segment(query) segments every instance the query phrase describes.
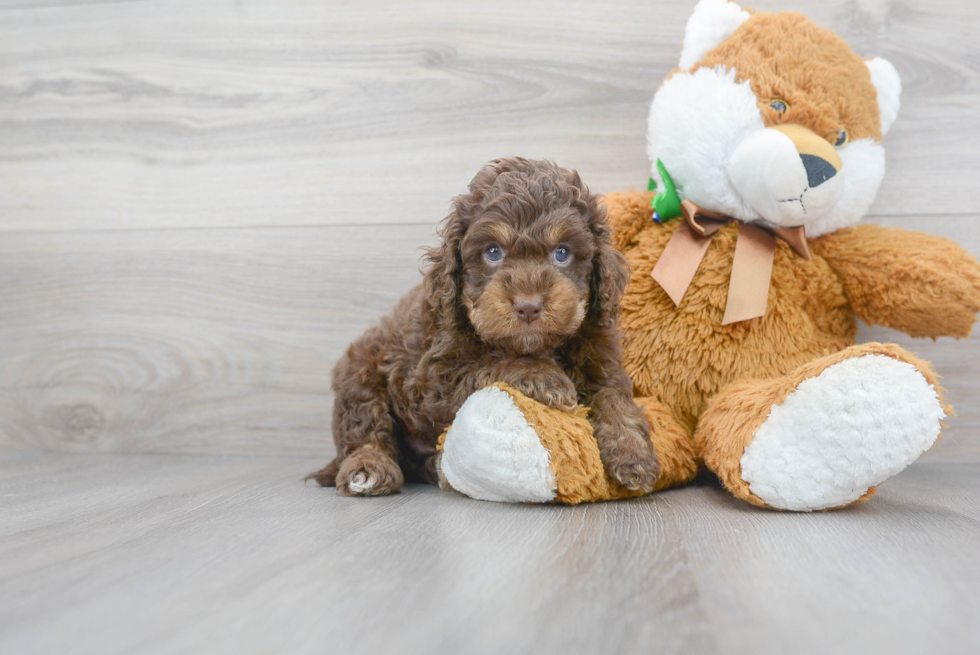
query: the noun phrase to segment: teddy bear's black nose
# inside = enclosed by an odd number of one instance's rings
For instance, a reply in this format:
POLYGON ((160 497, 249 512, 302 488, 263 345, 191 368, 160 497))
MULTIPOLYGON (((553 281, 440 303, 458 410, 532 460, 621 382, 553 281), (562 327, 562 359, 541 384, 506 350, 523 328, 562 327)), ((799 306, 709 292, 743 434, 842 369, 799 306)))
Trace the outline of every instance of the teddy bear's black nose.
POLYGON ((807 174, 809 187, 816 187, 836 175, 837 171, 828 161, 817 156, 808 154, 799 154, 807 174))

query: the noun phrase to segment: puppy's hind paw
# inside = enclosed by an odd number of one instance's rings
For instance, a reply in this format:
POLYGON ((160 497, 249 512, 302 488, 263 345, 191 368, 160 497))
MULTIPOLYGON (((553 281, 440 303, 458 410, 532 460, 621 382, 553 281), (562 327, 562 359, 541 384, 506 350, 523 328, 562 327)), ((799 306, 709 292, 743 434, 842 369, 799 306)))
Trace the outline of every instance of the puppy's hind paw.
POLYGON ((397 493, 403 486, 404 476, 398 464, 385 453, 373 446, 362 446, 341 462, 336 478, 336 486, 339 494, 345 496, 377 496, 397 493))
POLYGON ((369 495, 372 490, 376 487, 379 481, 374 477, 364 471, 359 471, 352 476, 348 488, 352 495, 369 495))

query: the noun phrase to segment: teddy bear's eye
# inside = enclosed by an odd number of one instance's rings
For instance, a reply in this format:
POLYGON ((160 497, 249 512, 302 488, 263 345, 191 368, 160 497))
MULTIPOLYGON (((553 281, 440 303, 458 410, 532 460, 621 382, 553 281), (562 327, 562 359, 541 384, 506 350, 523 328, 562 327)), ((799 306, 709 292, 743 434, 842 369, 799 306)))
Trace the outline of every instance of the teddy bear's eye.
POLYGON ((787 103, 784 100, 776 98, 778 99, 773 99, 770 103, 770 108, 771 108, 781 114, 785 113, 789 107, 787 103))
POLYGON ((837 137, 834 146, 838 147, 842 146, 846 144, 848 140, 848 134, 846 130, 841 130, 837 133, 837 137))

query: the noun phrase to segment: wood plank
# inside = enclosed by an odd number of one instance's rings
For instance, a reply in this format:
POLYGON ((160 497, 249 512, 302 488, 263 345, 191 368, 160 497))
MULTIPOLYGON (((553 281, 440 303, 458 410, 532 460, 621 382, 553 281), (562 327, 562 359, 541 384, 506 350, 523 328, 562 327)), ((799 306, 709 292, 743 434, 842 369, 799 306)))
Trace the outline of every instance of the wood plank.
MULTIPOLYGON (((447 203, 488 159, 511 154, 552 158, 581 172, 588 183, 601 192, 646 183, 649 165, 644 149, 649 98, 679 57, 684 26, 695 1, 576 3, 572 11, 565 2, 359 2, 197 2, 192 13, 180 2, 129 3, 79 2, 37 4, 8 0, 0 5, 0 230, 121 229, 435 222, 445 214, 447 203)), ((978 5, 960 0, 915 7, 878 0, 843 3, 761 0, 751 3, 761 10, 800 10, 844 36, 860 54, 889 56, 904 77, 903 110, 888 140, 888 175, 872 211, 876 216, 974 212, 980 200, 980 161, 972 146, 980 136, 975 110, 980 98, 974 38, 980 19, 978 5)))
POLYGON ((432 241, 432 225, 317 228, 56 233, 12 233, 0 243, 0 442, 5 447, 100 451, 226 452, 281 449, 330 454, 330 370, 349 342, 393 307, 398 298, 419 281, 419 246, 432 241))
MULTIPOLYGON (((329 438, 330 412, 329 371, 348 343, 392 307, 399 297, 419 281, 419 246, 434 242, 431 225, 305 228, 8 233, 0 244, 0 448, 109 452, 308 452, 327 459, 333 451, 329 438)), ((861 340, 895 341, 934 362, 958 412, 934 456, 980 458, 980 410, 975 401, 980 385, 980 340, 914 340, 889 329, 862 329, 861 340)), ((884 223, 956 236, 974 253, 980 253, 980 217, 889 218, 884 223)))
POLYGON ((627 503, 583 508, 507 505, 477 502, 433 487, 411 487, 401 495, 361 502, 339 497, 334 490, 303 486, 298 479, 315 463, 307 459, 211 456, 21 455, 0 453, 0 493, 9 501, 0 522, 0 651, 15 653, 97 650, 101 653, 230 652, 388 652, 483 653, 528 652, 530 643, 558 652, 638 652, 653 646, 660 653, 716 652, 680 542, 670 537, 654 504, 627 503))
POLYGON ((980 491, 977 465, 957 465, 920 462, 883 484, 878 495, 866 503, 840 511, 811 514, 776 513, 747 506, 717 487, 701 487, 700 492, 668 497, 658 506, 669 519, 673 534, 685 543, 706 609, 720 635, 724 635, 725 652, 736 655, 762 652, 787 653, 973 653, 980 649, 980 628, 976 620, 980 606, 980 566, 975 555, 980 526, 977 498, 980 491))
POLYGON ((629 501, 575 507, 508 505, 475 501, 431 487, 409 486, 402 495, 373 499, 340 498, 334 490, 303 486, 298 479, 316 462, 307 457, 0 453, 0 586, 0 651, 12 653, 86 652, 115 653, 367 652, 436 653, 581 653, 620 652, 762 654, 969 653, 980 647, 980 566, 975 555, 980 529, 978 465, 931 464, 914 467, 891 481, 868 503, 843 511, 803 515, 760 510, 736 501, 715 486, 696 486, 629 501))

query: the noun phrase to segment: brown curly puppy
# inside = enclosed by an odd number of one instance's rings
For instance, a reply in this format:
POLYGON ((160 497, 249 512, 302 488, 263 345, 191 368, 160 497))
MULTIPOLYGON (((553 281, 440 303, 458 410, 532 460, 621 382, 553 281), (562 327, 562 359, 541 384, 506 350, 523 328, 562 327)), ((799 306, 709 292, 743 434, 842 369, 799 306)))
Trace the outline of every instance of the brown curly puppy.
POLYGON ((399 302, 394 312, 353 343, 333 371, 333 433, 338 455, 327 467, 308 476, 324 486, 336 486, 341 495, 383 495, 399 491, 405 478, 437 483, 435 443, 469 395, 495 382, 505 382, 550 407, 572 408, 579 402, 592 408, 591 419, 603 462, 612 478, 629 489, 652 490, 659 471, 645 416, 632 400, 633 387, 620 362, 619 303, 629 277, 625 258, 611 247, 604 208, 576 174, 547 161, 512 158, 492 161, 475 176, 467 193, 454 199, 452 211, 440 226, 441 245, 428 251, 424 281, 399 302))

